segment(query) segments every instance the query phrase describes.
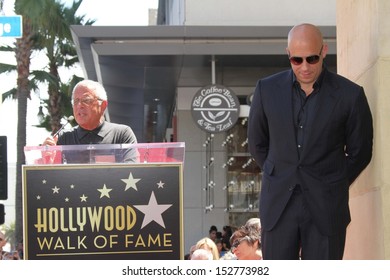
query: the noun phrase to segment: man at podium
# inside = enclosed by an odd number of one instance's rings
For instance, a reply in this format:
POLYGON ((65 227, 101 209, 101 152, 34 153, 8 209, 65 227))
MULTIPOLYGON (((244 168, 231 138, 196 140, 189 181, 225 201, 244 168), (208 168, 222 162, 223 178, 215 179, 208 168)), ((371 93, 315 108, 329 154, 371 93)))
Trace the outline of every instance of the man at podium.
MULTIPOLYGON (((98 82, 90 80, 83 80, 74 87, 72 94, 72 103, 74 118, 78 125, 68 130, 63 130, 62 128, 51 136, 47 137, 42 145, 68 145, 91 144, 137 144, 136 136, 130 127, 126 125, 107 122, 104 118, 104 113, 108 105, 107 94, 103 86, 98 82)), ((74 152, 67 152, 62 154, 62 160, 67 163, 85 163, 85 158, 90 158, 90 151, 84 151, 89 154, 74 152)), ((135 162, 137 158, 137 151, 133 149, 127 151, 118 156, 123 157, 119 162, 135 162)), ((118 158, 114 159, 118 163, 118 158)), ((102 157, 105 155, 99 155, 102 157)))

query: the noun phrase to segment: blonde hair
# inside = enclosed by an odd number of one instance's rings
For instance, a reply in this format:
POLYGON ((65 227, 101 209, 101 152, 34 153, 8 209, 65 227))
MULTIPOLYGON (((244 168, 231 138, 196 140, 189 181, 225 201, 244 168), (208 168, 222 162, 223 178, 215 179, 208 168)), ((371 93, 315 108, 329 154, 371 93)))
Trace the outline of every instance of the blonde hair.
POLYGON ((214 241, 207 237, 204 237, 198 241, 196 245, 196 249, 204 249, 209 250, 212 254, 213 256, 213 260, 219 260, 219 253, 216 245, 214 241))

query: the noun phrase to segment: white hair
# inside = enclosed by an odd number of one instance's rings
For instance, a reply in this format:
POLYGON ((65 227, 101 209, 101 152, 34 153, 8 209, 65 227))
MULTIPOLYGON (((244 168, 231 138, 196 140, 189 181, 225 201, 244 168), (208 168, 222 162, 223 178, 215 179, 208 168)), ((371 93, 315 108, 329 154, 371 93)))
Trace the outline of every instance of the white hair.
POLYGON ((78 82, 73 89, 72 94, 72 99, 76 90, 76 89, 80 87, 88 89, 90 92, 94 93, 97 98, 101 100, 107 100, 107 94, 103 86, 98 82, 91 80, 83 80, 79 82, 78 82))
POLYGON ((255 230, 259 232, 261 231, 261 223, 259 218, 251 218, 246 222, 245 227, 254 229, 255 230))
POLYGON ((192 260, 213 260, 213 256, 211 252, 205 249, 196 249, 193 253, 191 259, 192 260))

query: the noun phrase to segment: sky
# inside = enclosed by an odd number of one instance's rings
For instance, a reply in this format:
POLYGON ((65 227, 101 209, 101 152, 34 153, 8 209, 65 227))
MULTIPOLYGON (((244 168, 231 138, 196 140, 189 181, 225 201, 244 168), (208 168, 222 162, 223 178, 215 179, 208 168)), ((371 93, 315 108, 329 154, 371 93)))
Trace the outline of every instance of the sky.
MULTIPOLYGON (((149 8, 158 9, 158 0, 112 0, 108 1, 84 0, 78 9, 78 15, 85 15, 85 19, 95 19, 95 26, 109 25, 112 26, 137 26, 148 25, 149 8)), ((8 162, 16 162, 16 149, 17 105, 15 100, 4 100, 0 107, 0 135, 7 135, 8 151, 8 162)), ((38 122, 37 115, 39 107, 39 94, 44 98, 47 96, 46 92, 46 88, 42 87, 39 93, 32 95, 32 99, 28 103, 27 130, 27 146, 35 146, 40 144, 50 134, 46 130, 35 127, 38 122)), ((14 87, 16 83, 16 74, 10 75, 0 74, 0 94, 14 87)), ((31 64, 32 69, 41 69, 45 64, 42 54, 33 57, 31 64)), ((14 15, 13 8, 14 4, 14 0, 5 0, 4 5, 3 15, 8 16, 14 15)), ((0 52, 0 62, 4 63, 15 64, 15 59, 13 54, 0 52)), ((0 44, 12 44, 13 39, 0 38, 0 44)), ((79 76, 83 76, 80 68, 68 70, 69 71, 76 71, 79 76)), ((67 5, 71 5, 74 0, 63 0, 62 2, 67 5)))
MULTIPOLYGON (((157 9, 158 5, 158 0, 114 0, 106 1, 84 0, 83 1, 79 9, 79 15, 86 15, 86 18, 91 19, 96 19, 95 25, 137 25, 135 26, 144 25, 148 25, 148 18, 149 8, 157 9)), ((74 1, 67 0, 63 3, 71 3, 74 1)))

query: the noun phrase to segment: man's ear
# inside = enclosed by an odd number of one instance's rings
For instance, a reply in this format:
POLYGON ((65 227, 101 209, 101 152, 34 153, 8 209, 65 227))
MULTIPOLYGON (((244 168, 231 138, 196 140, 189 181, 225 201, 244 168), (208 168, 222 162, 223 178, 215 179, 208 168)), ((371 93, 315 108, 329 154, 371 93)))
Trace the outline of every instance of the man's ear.
POLYGON ((325 44, 324 43, 322 53, 321 53, 323 60, 325 58, 328 52, 328 46, 329 45, 325 44))
POLYGON ((102 100, 101 103, 102 101, 101 105, 102 111, 105 111, 108 105, 108 101, 106 100, 102 100))

